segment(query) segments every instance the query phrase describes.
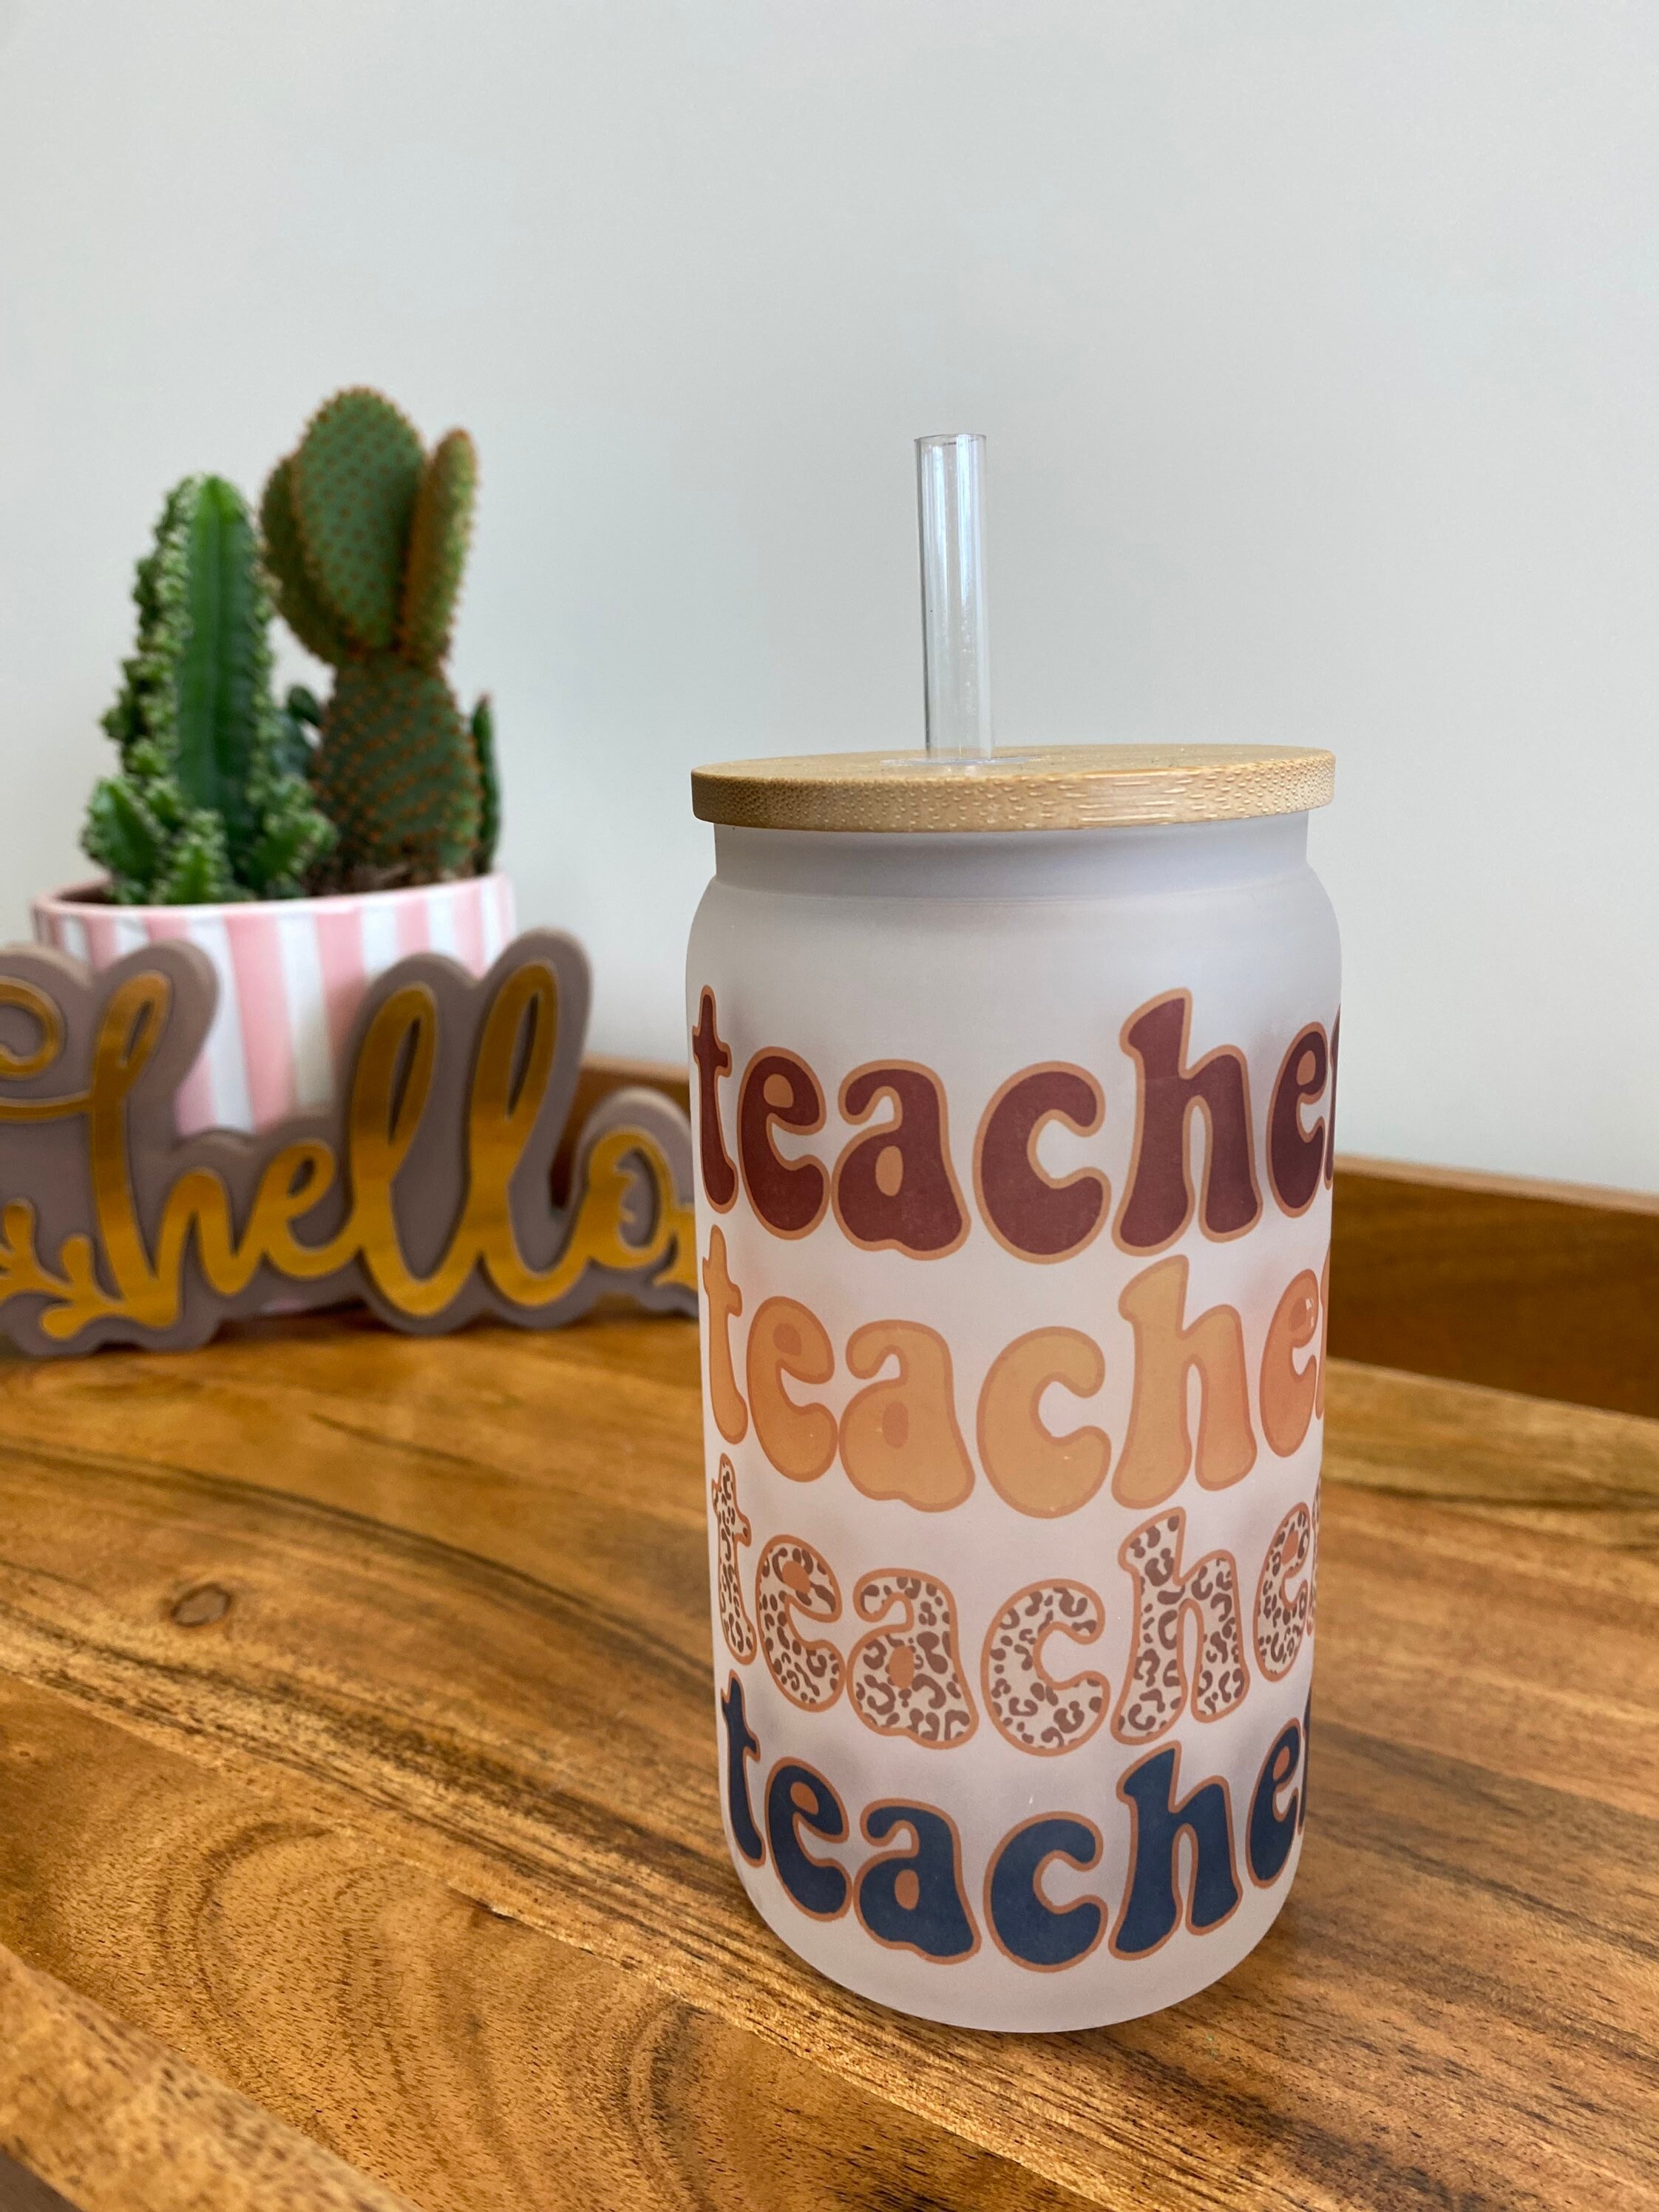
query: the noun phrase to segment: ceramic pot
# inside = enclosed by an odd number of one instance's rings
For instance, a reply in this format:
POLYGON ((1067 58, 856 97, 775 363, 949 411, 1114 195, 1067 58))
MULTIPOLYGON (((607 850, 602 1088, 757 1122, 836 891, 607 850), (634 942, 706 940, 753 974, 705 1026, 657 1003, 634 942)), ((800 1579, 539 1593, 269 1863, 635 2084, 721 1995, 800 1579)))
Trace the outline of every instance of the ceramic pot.
POLYGON ((514 898, 509 878, 498 872, 484 877, 380 892, 198 906, 118 906, 99 900, 97 885, 81 886, 33 902, 36 939, 104 968, 150 942, 185 939, 206 951, 218 976, 220 997, 213 1024, 198 1060, 178 1095, 177 1120, 181 1137, 210 1127, 260 1131, 301 1110, 327 1104, 334 1097, 337 1066, 353 1016, 373 979, 408 954, 428 950, 447 953, 477 976, 483 974, 514 933, 514 898))
POLYGON ((1339 983, 1336 923, 1306 858, 1307 810, 1331 794, 1330 755, 1219 748, 1078 748, 949 767, 903 756, 738 764, 694 778, 696 811, 715 823, 716 870, 690 936, 687 1004, 695 1084, 716 1723, 724 1814, 734 1866, 757 1911, 791 1948, 838 1983, 905 2012, 976 2028, 1070 2031, 1173 2005, 1225 1973, 1260 1941, 1285 1902, 1299 1856, 1306 1789, 1339 983))

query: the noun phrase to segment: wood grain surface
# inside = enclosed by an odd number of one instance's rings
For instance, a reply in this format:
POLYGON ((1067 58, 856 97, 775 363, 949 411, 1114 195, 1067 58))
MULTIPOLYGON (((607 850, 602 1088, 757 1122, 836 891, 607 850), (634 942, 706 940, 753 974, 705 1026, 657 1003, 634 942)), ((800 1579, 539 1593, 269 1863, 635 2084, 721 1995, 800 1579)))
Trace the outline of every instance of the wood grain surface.
POLYGON ((1331 1345, 1342 1357, 1541 1396, 1659 1418, 1659 1198, 1339 1158, 1334 1190, 1331 1345))
POLYGON ((410 2212, 405 2201, 352 2171, 312 2141, 199 2073, 154 2038, 118 2022, 86 1999, 0 1948, 0 2017, 4 2036, 4 2135, 29 2161, 24 2168, 0 2157, 0 2208, 16 2212, 52 2212, 70 2191, 76 2212, 118 2212, 154 2202, 198 2212, 410 2212), (50 2172, 59 2189, 42 2185, 40 2173, 50 2172))
MULTIPOLYGON (((605 1318, 548 1338, 487 1328, 424 1342, 344 1318, 251 1325, 200 1353, 0 1369, 0 1933, 22 1962, 421 2207, 783 2206, 1625 2207, 1659 2198, 1659 1423, 1335 1364, 1328 1437, 1312 1809, 1297 1885, 1270 1936, 1227 1981, 1170 2014, 1087 2036, 988 2038, 907 2021, 840 1992, 795 1962, 750 1911, 725 1857, 715 1795, 695 1329, 682 1322, 605 1318)), ((43 2064, 0 2050, 0 2144, 62 2188, 20 2130, 43 2064)), ((148 2178, 134 2207, 189 2203, 148 2178)))
POLYGON ((1224 821, 1298 812, 1329 805, 1334 791, 1334 755, 1301 747, 1119 743, 1102 745, 1067 744, 961 757, 915 751, 845 752, 726 762, 695 769, 691 775, 692 812, 701 819, 728 826, 809 832, 1008 832, 1104 826, 1224 821))

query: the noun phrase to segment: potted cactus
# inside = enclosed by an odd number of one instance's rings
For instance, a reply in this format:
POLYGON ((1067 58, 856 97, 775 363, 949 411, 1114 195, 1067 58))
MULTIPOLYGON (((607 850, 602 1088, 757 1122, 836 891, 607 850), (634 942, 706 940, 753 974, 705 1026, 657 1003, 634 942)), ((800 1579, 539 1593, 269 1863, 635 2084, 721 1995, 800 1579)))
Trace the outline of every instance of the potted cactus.
POLYGON ((471 439, 453 430, 428 455, 409 422, 380 393, 354 389, 327 401, 264 487, 258 534, 236 488, 217 477, 188 477, 170 494, 135 583, 137 642, 104 726, 118 750, 118 769, 93 792, 82 843, 107 878, 34 902, 36 936, 102 967, 149 941, 185 936, 204 947, 220 976, 219 1013, 178 1106, 181 1134, 208 1125, 260 1128, 332 1097, 337 1051, 368 982, 398 957, 421 949, 447 951, 481 975, 513 933, 511 887, 492 867, 499 813, 489 702, 464 718, 444 671, 470 531, 477 465, 471 439), (326 704, 297 686, 279 706, 272 690, 272 597, 295 637, 335 671, 326 704))
POLYGON ((314 779, 318 797, 339 833, 331 872, 347 890, 446 879, 488 872, 497 822, 489 703, 481 701, 468 727, 443 673, 470 531, 477 476, 475 448, 465 430, 451 431, 428 457, 415 430, 392 404, 371 391, 341 392, 315 416, 296 452, 273 470, 261 504, 267 556, 281 612, 300 641, 337 671, 333 695, 321 715, 314 779))

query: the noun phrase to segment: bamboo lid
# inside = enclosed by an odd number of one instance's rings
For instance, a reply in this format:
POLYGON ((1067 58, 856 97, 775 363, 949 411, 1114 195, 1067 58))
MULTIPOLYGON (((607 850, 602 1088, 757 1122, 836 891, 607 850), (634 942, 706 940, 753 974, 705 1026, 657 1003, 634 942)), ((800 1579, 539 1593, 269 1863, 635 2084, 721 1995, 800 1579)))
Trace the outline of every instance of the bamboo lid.
POLYGON ((1278 746, 1095 744, 1053 746, 976 756, 940 757, 918 753, 847 753, 758 759, 708 765, 692 772, 693 811, 697 817, 720 825, 790 830, 893 833, 1018 831, 1216 822, 1304 811, 1331 802, 1335 763, 1329 750, 1278 746))

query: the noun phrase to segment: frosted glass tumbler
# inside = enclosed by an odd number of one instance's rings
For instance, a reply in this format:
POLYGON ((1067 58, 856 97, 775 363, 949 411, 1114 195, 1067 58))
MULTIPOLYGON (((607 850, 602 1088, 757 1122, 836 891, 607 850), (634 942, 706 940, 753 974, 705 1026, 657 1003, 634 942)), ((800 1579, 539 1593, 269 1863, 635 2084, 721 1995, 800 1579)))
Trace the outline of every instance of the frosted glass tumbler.
POLYGON ((1307 811, 1331 796, 1331 756, 1290 749, 1077 747, 950 763, 902 754, 737 763, 697 772, 695 808, 715 825, 716 872, 695 920, 688 962, 718 1771, 732 1859, 756 1910, 796 1953, 839 1984, 908 2014, 986 2029, 1070 2031, 1175 2004, 1230 1971, 1271 1926, 1295 1877, 1306 1803, 1339 996, 1337 927, 1306 857, 1307 811))

